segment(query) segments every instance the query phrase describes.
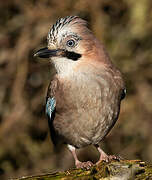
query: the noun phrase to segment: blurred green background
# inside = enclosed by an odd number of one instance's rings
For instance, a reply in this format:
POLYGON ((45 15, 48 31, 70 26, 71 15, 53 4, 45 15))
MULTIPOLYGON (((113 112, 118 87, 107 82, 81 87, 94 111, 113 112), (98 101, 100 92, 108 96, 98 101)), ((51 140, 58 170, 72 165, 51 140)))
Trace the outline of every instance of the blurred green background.
MULTIPOLYGON (((113 129, 101 145, 108 154, 116 154, 128 159, 141 159, 145 161, 152 161, 152 0, 119 0, 115 1, 111 0, 79 0, 75 1, 69 0, 21 0, 1 0, 0 3, 0 179, 6 179, 10 177, 18 177, 24 175, 43 173, 53 170, 59 170, 66 169, 73 166, 73 160, 70 153, 63 147, 60 154, 56 155, 53 150, 51 141, 49 137, 47 119, 45 115, 45 98, 48 84, 54 70, 50 68, 48 61, 33 58, 33 53, 40 48, 46 46, 46 37, 49 29, 58 18, 70 15, 78 15, 88 21, 90 27, 98 39, 104 43, 113 61, 124 75, 127 88, 127 94, 126 98, 122 103, 120 116, 118 121, 113 129)), ((94 160, 98 158, 98 154, 94 148, 89 148, 84 151, 80 151, 80 159, 87 159, 90 157, 94 160)))

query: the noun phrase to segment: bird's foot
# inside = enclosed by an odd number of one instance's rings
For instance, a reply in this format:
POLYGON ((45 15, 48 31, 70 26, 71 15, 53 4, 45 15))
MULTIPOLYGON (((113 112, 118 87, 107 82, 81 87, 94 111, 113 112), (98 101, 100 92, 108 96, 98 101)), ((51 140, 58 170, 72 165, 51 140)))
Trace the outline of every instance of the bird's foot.
POLYGON ((93 163, 89 161, 85 162, 81 162, 79 161, 77 162, 76 163, 76 168, 87 169, 87 170, 91 168, 91 166, 95 165, 93 163))
POLYGON ((115 160, 120 161, 122 158, 120 156, 110 155, 109 156, 105 154, 103 155, 105 156, 100 156, 99 162, 98 160, 96 164, 98 164, 102 161, 108 162, 112 160, 115 160))
POLYGON ((100 157, 99 162, 98 160, 96 164, 98 164, 102 161, 104 161, 108 162, 112 160, 116 160, 120 161, 122 158, 119 156, 112 155, 108 155, 98 146, 100 145, 96 145, 96 147, 98 150, 100 154, 100 157))
POLYGON ((90 167, 94 165, 93 163, 89 161, 85 162, 82 162, 78 160, 77 155, 75 149, 75 147, 71 145, 68 145, 69 150, 71 151, 75 161, 75 165, 77 169, 78 168, 87 169, 87 170, 91 168, 90 167))
POLYGON ((119 155, 110 155, 108 156, 109 160, 109 161, 114 160, 121 161, 119 160, 124 160, 124 158, 119 155))

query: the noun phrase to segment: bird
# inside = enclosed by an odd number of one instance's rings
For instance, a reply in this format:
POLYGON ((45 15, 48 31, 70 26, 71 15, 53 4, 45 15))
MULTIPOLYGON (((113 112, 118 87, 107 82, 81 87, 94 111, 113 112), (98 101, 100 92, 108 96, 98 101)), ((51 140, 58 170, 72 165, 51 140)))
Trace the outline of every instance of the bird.
POLYGON ((95 37, 93 33, 88 27, 87 21, 77 16, 69 16, 58 19, 48 32, 47 40, 48 46, 35 52, 34 56, 45 59, 48 59, 51 64, 55 67, 56 72, 49 84, 46 99, 46 113, 48 117, 48 122, 52 141, 55 146, 58 144, 66 144, 68 148, 71 152, 75 161, 75 166, 78 168, 90 168, 94 164, 90 161, 82 162, 77 158, 76 150, 90 145, 94 145, 100 153, 100 157, 97 163, 101 161, 108 161, 114 157, 106 154, 99 145, 99 144, 110 131, 116 122, 119 116, 121 100, 125 97, 126 91, 125 85, 122 74, 116 66, 112 62, 103 44, 95 37))

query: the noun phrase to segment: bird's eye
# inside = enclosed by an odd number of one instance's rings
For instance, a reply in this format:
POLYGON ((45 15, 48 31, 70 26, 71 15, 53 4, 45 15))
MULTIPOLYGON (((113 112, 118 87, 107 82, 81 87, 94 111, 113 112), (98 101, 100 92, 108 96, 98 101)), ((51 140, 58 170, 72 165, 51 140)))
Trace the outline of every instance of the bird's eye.
POLYGON ((75 41, 71 39, 72 40, 68 40, 66 44, 67 44, 68 47, 74 47, 75 43, 75 41))

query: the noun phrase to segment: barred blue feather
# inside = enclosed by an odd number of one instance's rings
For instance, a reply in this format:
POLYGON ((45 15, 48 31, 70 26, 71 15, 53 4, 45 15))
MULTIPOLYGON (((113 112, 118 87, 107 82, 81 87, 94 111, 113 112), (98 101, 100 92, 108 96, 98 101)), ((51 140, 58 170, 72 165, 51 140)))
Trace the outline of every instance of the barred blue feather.
POLYGON ((55 110, 56 102, 55 98, 53 97, 49 98, 51 97, 48 97, 46 105, 46 113, 49 117, 51 121, 51 117, 54 110, 55 110))

